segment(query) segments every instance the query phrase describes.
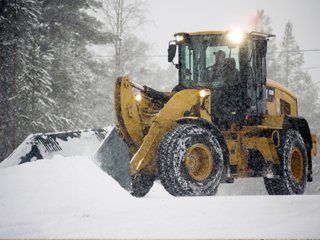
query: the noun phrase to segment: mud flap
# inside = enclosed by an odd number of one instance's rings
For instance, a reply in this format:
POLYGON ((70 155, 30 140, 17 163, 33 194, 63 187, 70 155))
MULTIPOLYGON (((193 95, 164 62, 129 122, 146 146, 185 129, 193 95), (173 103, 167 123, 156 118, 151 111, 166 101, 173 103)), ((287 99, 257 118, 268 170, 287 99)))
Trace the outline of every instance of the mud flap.
POLYGON ((130 192, 134 191, 133 190, 132 185, 132 179, 130 173, 130 162, 131 158, 129 156, 128 152, 128 148, 126 144, 119 135, 116 126, 111 131, 106 137, 98 149, 94 156, 94 162, 104 171, 112 177, 125 189, 130 192))

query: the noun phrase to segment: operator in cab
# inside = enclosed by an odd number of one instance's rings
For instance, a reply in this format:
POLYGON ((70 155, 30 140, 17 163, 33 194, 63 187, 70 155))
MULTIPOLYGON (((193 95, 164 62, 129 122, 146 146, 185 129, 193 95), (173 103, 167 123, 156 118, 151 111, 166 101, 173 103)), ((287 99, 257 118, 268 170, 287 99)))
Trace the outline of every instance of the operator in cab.
POLYGON ((216 52, 214 52, 215 58, 215 63, 212 67, 212 71, 211 78, 213 81, 217 81, 221 80, 225 66, 225 62, 226 54, 223 50, 219 50, 216 52))
POLYGON ((215 63, 212 67, 212 71, 210 79, 211 83, 212 99, 212 103, 213 111, 216 112, 216 117, 215 122, 221 129, 225 129, 229 128, 233 120, 233 116, 237 111, 237 107, 239 103, 239 95, 237 92, 239 88, 240 77, 239 72, 236 67, 236 62, 234 58, 226 58, 226 54, 223 50, 219 50, 214 53, 215 57, 215 63))

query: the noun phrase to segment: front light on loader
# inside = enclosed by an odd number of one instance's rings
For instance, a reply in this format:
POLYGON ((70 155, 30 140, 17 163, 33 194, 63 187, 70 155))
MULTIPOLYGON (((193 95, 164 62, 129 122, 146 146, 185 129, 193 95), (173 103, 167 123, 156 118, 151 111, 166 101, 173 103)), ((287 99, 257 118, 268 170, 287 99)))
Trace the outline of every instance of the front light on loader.
POLYGON ((209 95, 210 95, 210 91, 205 89, 204 89, 200 91, 199 94, 201 98, 203 98, 209 95))
POLYGON ((135 97, 135 100, 139 102, 142 100, 142 96, 139 92, 135 97))

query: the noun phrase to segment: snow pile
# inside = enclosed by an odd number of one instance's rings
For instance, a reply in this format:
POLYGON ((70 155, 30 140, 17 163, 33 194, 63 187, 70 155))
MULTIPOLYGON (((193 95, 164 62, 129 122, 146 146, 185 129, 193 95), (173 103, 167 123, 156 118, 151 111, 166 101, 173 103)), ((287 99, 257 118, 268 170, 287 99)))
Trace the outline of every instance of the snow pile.
POLYGON ((99 238, 197 238, 320 238, 320 196, 226 196, 204 197, 185 197, 177 198, 171 197, 157 182, 146 198, 138 199, 133 197, 123 189, 88 158, 84 157, 68 157, 56 156, 49 160, 33 162, 7 168, 0 169, 0 238, 54 238, 58 237, 69 238, 80 238, 84 237, 99 238))
MULTIPOLYGON (((32 134, 27 137, 12 154, 5 159, 0 163, 0 167, 9 167, 20 164, 23 158, 27 155, 32 151, 32 145, 36 145, 40 152, 43 158, 49 159, 58 154, 67 157, 78 155, 84 156, 92 158, 94 154, 100 145, 103 138, 101 140, 97 135, 97 130, 91 130, 89 129, 87 130, 74 131, 74 133, 81 133, 79 137, 68 137, 67 139, 63 140, 58 137, 54 137, 54 144, 57 145, 53 147, 51 142, 51 146, 45 146, 41 141, 35 140, 39 137, 45 140, 50 135, 54 136, 65 133, 67 134, 73 132, 61 132, 41 134, 32 134)), ((109 126, 99 130, 101 134, 108 134, 115 126, 109 126)), ((31 161, 36 159, 34 157, 31 161)))

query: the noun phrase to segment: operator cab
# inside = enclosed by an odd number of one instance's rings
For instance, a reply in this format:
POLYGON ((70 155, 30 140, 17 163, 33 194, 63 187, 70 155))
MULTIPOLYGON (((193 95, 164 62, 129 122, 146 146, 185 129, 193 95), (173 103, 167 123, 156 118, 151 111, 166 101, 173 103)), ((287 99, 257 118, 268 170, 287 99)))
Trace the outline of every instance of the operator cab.
POLYGON ((248 33, 244 33, 238 30, 232 31, 199 32, 193 33, 175 33, 176 40, 169 43, 168 56, 168 61, 172 62, 175 55, 176 47, 178 45, 178 62, 176 65, 179 70, 179 83, 178 88, 182 89, 187 88, 208 88, 211 92, 211 106, 212 120, 216 125, 222 129, 228 129, 233 121, 241 125, 258 124, 264 114, 266 114, 266 60, 267 40, 274 35, 254 32, 248 33))

